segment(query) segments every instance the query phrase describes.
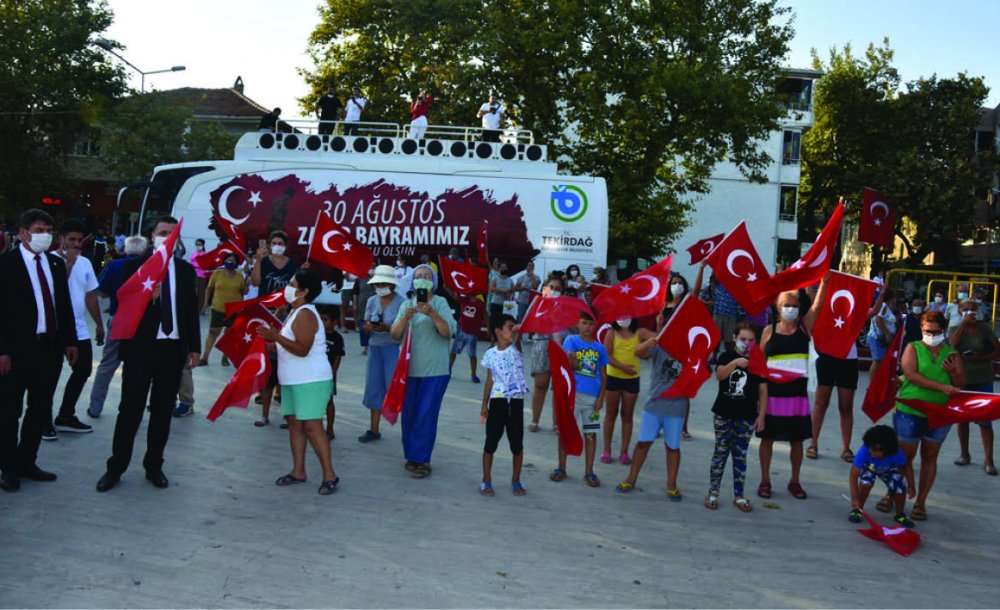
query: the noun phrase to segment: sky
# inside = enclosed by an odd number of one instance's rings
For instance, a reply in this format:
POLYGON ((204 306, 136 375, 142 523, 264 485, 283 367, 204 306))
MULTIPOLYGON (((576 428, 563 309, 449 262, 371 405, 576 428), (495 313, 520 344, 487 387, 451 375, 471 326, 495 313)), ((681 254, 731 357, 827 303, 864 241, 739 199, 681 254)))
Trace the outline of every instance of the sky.
MULTIPOLYGON (((312 67, 306 51, 308 37, 318 19, 318 0, 238 0, 108 0, 116 19, 105 36, 125 45, 122 55, 145 72, 184 64, 186 71, 147 76, 146 88, 166 89, 184 87, 222 88, 231 86, 237 76, 243 76, 245 94, 266 107, 280 106, 286 119, 304 115, 295 99, 306 94, 306 85, 296 69, 312 67)), ((785 64, 799 68, 811 66, 810 50, 815 47, 825 59, 829 48, 850 43, 860 54, 870 42, 879 42, 887 35, 895 52, 895 63, 904 81, 931 75, 952 76, 962 71, 983 77, 992 89, 986 104, 992 107, 1000 104, 1000 62, 991 47, 1000 21, 1000 0, 780 0, 794 10, 795 35, 785 64)), ((132 71, 134 88, 139 88, 139 76, 132 71)))

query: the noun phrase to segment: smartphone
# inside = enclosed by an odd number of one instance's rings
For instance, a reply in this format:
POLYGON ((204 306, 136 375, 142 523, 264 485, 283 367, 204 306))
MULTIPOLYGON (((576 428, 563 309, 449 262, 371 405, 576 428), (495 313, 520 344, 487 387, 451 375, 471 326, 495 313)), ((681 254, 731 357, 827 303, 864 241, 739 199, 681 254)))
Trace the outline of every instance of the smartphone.
POLYGON ((420 303, 424 303, 428 302, 429 292, 426 288, 420 288, 415 290, 416 298, 416 302, 420 303))

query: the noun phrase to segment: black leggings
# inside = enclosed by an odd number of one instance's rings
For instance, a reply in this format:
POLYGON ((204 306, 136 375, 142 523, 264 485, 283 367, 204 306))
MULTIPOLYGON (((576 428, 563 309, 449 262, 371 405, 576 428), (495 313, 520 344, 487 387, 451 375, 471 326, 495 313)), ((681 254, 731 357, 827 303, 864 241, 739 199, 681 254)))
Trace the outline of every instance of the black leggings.
POLYGON ((486 440, 484 448, 484 453, 493 454, 496 450, 500 440, 504 433, 505 429, 512 454, 517 455, 521 454, 523 450, 523 411, 524 401, 520 398, 511 399, 501 398, 492 398, 489 403, 488 414, 486 425, 486 440))

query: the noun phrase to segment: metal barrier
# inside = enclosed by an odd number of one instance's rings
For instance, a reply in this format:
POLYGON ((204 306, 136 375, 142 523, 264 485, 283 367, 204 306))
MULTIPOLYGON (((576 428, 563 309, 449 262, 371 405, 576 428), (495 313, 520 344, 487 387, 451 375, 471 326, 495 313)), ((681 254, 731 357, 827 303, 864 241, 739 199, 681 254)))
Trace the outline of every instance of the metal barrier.
POLYGON ((958 284, 965 284, 969 286, 969 296, 971 297, 977 287, 985 289, 989 293, 990 315, 990 322, 995 328, 997 319, 998 285, 1000 287, 1000 275, 978 274, 971 273, 921 269, 894 268, 886 274, 886 285, 893 286, 893 280, 902 275, 915 275, 929 277, 925 297, 928 304, 933 303, 933 295, 939 291, 945 293, 946 302, 951 303, 956 297, 958 284), (946 290, 941 290, 935 286, 946 285, 946 290))
MULTIPOLYGON (((367 122, 329 121, 298 119, 279 119, 278 124, 270 131, 275 132, 290 130, 299 133, 309 135, 321 133, 323 127, 330 128, 326 132, 332 135, 358 135, 403 138, 407 138, 411 131, 412 124, 402 125, 390 122, 367 122)), ((427 124, 421 139, 435 139, 454 140, 470 142, 483 140, 484 128, 475 126, 458 126, 438 124, 427 124)), ((532 130, 509 128, 500 130, 500 140, 505 143, 520 144, 535 144, 532 130)))

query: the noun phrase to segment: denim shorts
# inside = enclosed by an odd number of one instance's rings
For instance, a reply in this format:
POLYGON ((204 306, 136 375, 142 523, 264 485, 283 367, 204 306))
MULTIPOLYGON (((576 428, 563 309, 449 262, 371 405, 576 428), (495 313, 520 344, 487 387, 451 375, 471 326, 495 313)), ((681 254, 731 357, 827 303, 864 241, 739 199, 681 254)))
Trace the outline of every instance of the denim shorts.
POLYGON ((867 344, 871 353, 871 357, 874 362, 880 362, 885 356, 887 350, 887 346, 881 339, 869 334, 867 337, 867 344))
POLYGON ((660 430, 663 431, 664 442, 669 449, 679 450, 685 416, 661 416, 644 411, 641 420, 638 442, 654 442, 660 430))
POLYGON ((459 354, 467 350, 470 358, 477 358, 477 338, 471 334, 465 332, 458 328, 454 335, 451 347, 451 354, 459 354))
POLYGON ((893 417, 893 426, 897 434, 899 441, 909 443, 916 443, 921 440, 940 445, 946 440, 952 424, 945 425, 935 428, 929 428, 927 417, 921 417, 895 410, 893 417))

